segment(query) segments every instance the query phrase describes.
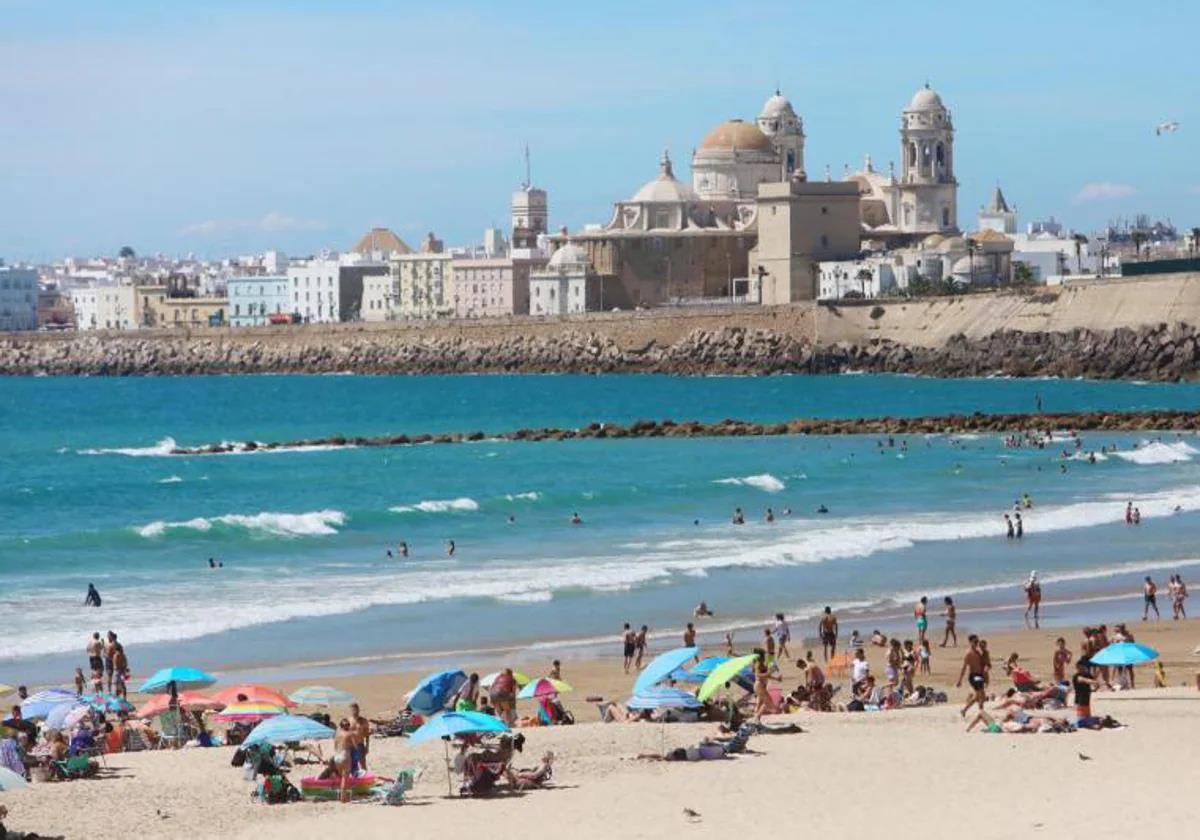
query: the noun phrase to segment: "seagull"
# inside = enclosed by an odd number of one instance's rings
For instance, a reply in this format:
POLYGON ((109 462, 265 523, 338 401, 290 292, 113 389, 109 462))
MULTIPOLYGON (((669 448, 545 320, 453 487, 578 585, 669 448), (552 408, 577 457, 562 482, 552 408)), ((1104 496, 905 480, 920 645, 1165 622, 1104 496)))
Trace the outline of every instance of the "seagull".
POLYGON ((1080 752, 1078 756, 1081 761, 1088 761, 1092 760, 1092 758, 1080 752))
POLYGON ((683 813, 686 819, 690 822, 699 822, 701 819, 701 815, 693 809, 686 807, 683 808, 683 813))
POLYGON ((1176 121, 1167 121, 1159 124, 1155 129, 1156 136, 1160 136, 1165 133, 1172 133, 1178 130, 1180 124, 1176 121))

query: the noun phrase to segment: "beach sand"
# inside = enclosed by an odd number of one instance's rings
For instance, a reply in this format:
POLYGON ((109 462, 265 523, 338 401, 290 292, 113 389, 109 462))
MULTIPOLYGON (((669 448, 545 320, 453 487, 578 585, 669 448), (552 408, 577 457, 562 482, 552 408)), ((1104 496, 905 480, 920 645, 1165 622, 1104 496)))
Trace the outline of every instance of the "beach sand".
MULTIPOLYGON (((1097 694, 1092 709, 1129 725, 1123 730, 1052 735, 969 735, 958 713, 965 691, 948 687, 952 703, 929 708, 860 714, 802 713, 780 718, 803 725, 804 734, 755 736, 749 744, 753 753, 722 761, 689 764, 637 761, 635 755, 691 744, 716 731, 714 725, 599 724, 588 694, 624 699, 633 678, 623 675, 619 657, 564 662, 564 676, 577 690, 565 698, 580 722, 579 726, 529 729, 523 765, 533 765, 544 750, 556 752, 555 787, 480 801, 448 798, 442 743, 411 747, 404 739, 375 739, 371 767, 387 774, 411 766, 425 771, 409 805, 397 809, 368 804, 304 803, 280 807, 254 804, 228 749, 110 755, 108 771, 99 779, 38 785, 0 796, 11 812, 8 828, 76 838, 163 837, 325 838, 330 837, 517 837, 567 831, 574 839, 597 837, 727 836, 747 832, 833 832, 854 837, 881 831, 898 837, 974 837, 1182 835, 1195 818, 1190 746, 1200 734, 1200 694, 1194 685, 1200 660, 1190 654, 1200 638, 1195 621, 1129 625, 1139 640, 1160 649, 1171 688, 1097 694), (684 814, 687 807, 702 815, 693 823, 684 814)), ((995 662, 1016 650, 1037 676, 1048 676, 1053 639, 1062 634, 1076 652, 1080 629, 989 634, 995 662)), ((341 679, 333 682, 357 695, 372 718, 394 709, 418 675, 400 674, 341 679)), ((934 648, 932 685, 952 686, 963 653, 934 648)), ((531 675, 543 673, 548 663, 513 662, 531 675)), ((882 649, 869 650, 873 671, 883 671, 882 649)), ((1139 685, 1152 685, 1150 668, 1140 668, 1139 685)), ((784 671, 787 689, 797 681, 794 667, 784 671)), ((993 687, 1000 691, 1008 684, 998 672, 993 687)), ((929 628, 940 641, 940 619, 929 628)))

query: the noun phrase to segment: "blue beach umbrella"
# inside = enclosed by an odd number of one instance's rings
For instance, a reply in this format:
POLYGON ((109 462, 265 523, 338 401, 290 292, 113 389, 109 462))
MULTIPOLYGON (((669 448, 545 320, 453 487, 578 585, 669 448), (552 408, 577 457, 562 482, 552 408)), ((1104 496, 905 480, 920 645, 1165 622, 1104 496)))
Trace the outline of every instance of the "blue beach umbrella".
POLYGON ((409 698, 409 706, 415 711, 424 715, 433 715, 445 709, 449 700, 467 680, 466 674, 460 670, 434 672, 423 679, 412 692, 409 698))
POLYGON ((71 691, 63 689, 48 689, 37 692, 26 699, 21 705, 22 718, 30 720, 44 719, 52 710, 61 705, 77 703, 79 698, 71 691))
POLYGON ((78 709, 90 709, 89 704, 74 700, 68 702, 60 703, 49 710, 45 717, 46 726, 51 729, 58 730, 62 730, 66 724, 68 716, 78 709))
POLYGON ((670 650, 656 657, 642 670, 635 681, 633 689, 635 695, 641 693, 669 677, 675 671, 690 660, 698 656, 699 648, 692 646, 670 650))
POLYGON ((177 691, 201 689, 210 686, 216 682, 216 678, 206 672, 194 668, 184 667, 171 667, 161 669, 143 683, 139 689, 139 693, 168 693, 171 682, 175 683, 177 691))
POLYGON ((725 656, 713 656, 702 660, 690 669, 678 668, 671 674, 671 678, 679 682, 702 683, 714 669, 730 658, 725 656))
POLYGON ((81 700, 88 704, 94 709, 101 711, 117 713, 126 712, 131 712, 135 710, 135 705, 124 698, 111 695, 100 694, 84 695, 81 700))
POLYGON ((1157 651, 1145 645, 1132 642, 1121 642, 1108 645, 1089 659, 1093 664, 1105 666, 1125 666, 1138 664, 1156 659, 1160 655, 1157 651))
POLYGON ((703 704, 692 694, 681 689, 662 686, 656 686, 634 695, 625 704, 627 708, 633 711, 668 709, 696 709, 701 708, 703 704))
POLYGON ((320 740, 334 737, 335 733, 333 729, 304 716, 285 714, 280 714, 259 723, 249 734, 244 741, 244 745, 271 744, 277 745, 308 740, 320 740))
POLYGON ((501 720, 490 715, 476 712, 445 712, 431 719, 409 736, 410 743, 415 744, 434 739, 465 734, 482 733, 504 733, 510 731, 509 727, 501 720))

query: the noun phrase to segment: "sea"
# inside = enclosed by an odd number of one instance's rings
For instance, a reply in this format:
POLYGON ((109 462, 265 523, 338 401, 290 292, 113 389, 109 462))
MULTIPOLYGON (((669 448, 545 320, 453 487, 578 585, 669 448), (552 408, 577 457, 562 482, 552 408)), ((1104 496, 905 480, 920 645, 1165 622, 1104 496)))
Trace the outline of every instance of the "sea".
POLYGON ((518 656, 568 656, 614 650, 623 623, 647 624, 654 638, 674 639, 701 600, 716 614, 699 625, 706 642, 731 632, 748 644, 776 611, 790 616, 796 635, 811 636, 816 614, 829 604, 849 627, 910 626, 914 599, 955 597, 963 630, 1017 625, 1022 621, 1022 581, 1035 569, 1044 583, 1046 624, 1139 618, 1141 577, 1200 574, 1200 439, 1166 432, 1084 434, 1077 442, 1066 428, 1040 446, 1009 447, 999 435, 797 436, 721 439, 618 439, 502 443, 486 435, 521 428, 655 419, 776 421, 797 417, 835 418, 1033 411, 1039 400, 1046 412, 1196 408, 1200 385, 859 375, 750 377, 504 375, 425 377, 247 375, 206 378, 0 378, 0 683, 68 683, 92 632, 117 631, 139 676, 168 664, 263 676, 326 676, 518 656), (222 455, 173 456, 171 448, 219 442, 479 430, 485 439, 464 444, 290 449, 222 455), (1007 540, 1002 516, 1027 493, 1023 540, 1007 540), (1130 501, 1141 510, 1142 525, 1126 526, 1122 513, 1130 501), (82 606, 89 582, 101 592, 102 608, 82 606), (730 522, 739 507, 747 524, 730 522))

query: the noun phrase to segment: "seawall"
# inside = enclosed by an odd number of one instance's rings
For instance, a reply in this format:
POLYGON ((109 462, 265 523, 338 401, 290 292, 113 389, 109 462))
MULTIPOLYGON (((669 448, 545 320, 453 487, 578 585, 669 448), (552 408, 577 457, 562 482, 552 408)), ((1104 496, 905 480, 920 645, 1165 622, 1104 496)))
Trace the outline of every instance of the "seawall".
POLYGON ((1200 372, 1200 274, 1184 274, 1133 280, 1113 279, 1063 287, 953 297, 830 305, 810 303, 776 307, 722 307, 591 314, 548 319, 526 317, 466 322, 347 324, 249 328, 205 328, 126 332, 12 334, 0 340, 0 373, 20 375, 132 375, 276 372, 445 373, 490 372, 629 372, 770 374, 860 370, 954 376, 1003 374, 1152 379, 1192 379, 1200 372))

